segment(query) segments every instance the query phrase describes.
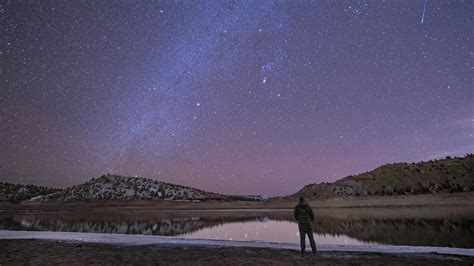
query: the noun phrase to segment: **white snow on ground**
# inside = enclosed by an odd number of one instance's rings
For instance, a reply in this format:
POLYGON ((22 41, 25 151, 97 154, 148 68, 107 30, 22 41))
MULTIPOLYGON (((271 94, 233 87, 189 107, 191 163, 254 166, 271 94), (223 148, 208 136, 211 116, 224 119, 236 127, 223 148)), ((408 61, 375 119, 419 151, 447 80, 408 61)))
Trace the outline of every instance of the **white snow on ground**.
MULTIPOLYGON (((12 231, 0 230, 0 239, 38 239, 49 240, 72 241, 77 241, 93 243, 119 244, 126 245, 140 245, 159 244, 163 245, 204 246, 213 247, 211 246, 226 247, 256 247, 263 248, 294 249, 299 250, 299 245, 295 243, 281 243, 254 241, 238 241, 216 240, 188 239, 173 237, 145 235, 129 235, 119 234, 97 233, 58 232, 30 231, 12 231)), ((346 251, 369 252, 394 253, 432 253, 474 256, 474 249, 455 248, 443 247, 409 246, 393 246, 389 245, 367 246, 333 245, 318 245, 318 251, 346 251)))

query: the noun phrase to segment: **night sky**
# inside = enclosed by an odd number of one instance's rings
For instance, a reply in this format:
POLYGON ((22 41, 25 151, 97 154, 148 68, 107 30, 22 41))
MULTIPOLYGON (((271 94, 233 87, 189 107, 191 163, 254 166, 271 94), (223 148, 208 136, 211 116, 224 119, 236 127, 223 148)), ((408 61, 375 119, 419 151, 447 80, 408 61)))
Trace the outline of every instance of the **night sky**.
POLYGON ((122 1, 2 1, 0 5, 0 181, 28 183, 61 187, 80 183, 106 173, 149 177, 223 193, 282 195, 292 193, 308 183, 333 181, 344 176, 370 170, 384 163, 421 161, 474 152, 473 27, 474 1, 399 0, 395 1, 122 1))

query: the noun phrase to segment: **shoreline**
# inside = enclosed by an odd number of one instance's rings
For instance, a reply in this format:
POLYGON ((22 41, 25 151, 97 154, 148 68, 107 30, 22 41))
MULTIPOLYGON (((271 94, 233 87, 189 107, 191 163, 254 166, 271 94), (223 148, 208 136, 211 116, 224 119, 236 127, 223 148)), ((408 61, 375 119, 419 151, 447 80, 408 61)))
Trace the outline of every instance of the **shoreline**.
MULTIPOLYGON (((190 239, 175 237, 148 235, 133 235, 109 233, 93 233, 71 232, 31 231, 12 231, 0 230, 0 240, 45 240, 84 243, 105 244, 134 246, 149 245, 172 246, 191 246, 208 247, 259 248, 282 249, 299 250, 299 243, 283 243, 256 241, 239 241, 221 240, 199 239, 190 239)), ((417 253, 422 254, 431 253, 445 255, 456 255, 474 257, 474 249, 443 247, 417 246, 404 246, 384 245, 382 244, 375 246, 326 245, 318 245, 318 251, 331 252, 354 252, 395 254, 400 253, 417 253)))
MULTIPOLYGON (((260 202, 250 201, 216 201, 212 200, 195 202, 191 201, 176 201, 166 200, 162 201, 140 200, 117 200, 95 201, 24 201, 17 203, 0 202, 0 211, 47 211, 52 210, 56 211, 63 210, 106 210, 111 209, 115 210, 119 208, 123 210, 156 210, 165 211, 188 210, 259 210, 263 209, 282 210, 293 209, 298 200, 291 198, 272 198, 267 201, 260 202)), ((448 193, 405 195, 350 197, 342 197, 326 199, 308 199, 308 203, 315 209, 346 209, 369 208, 434 207, 448 207, 452 206, 470 208, 474 208, 474 192, 459 192, 457 193, 448 193)))
MULTIPOLYGON (((202 240, 191 241, 169 237, 142 236, 130 235, 120 236, 120 241, 115 241, 116 236, 105 234, 99 237, 82 234, 71 237, 71 233, 66 233, 69 237, 61 237, 50 232, 45 232, 46 236, 42 240, 30 232, 24 232, 23 239, 10 235, 10 239, 0 237, 0 265, 42 265, 46 263, 56 265, 194 265, 320 265, 474 265, 474 257, 469 249, 468 256, 455 254, 449 252, 441 253, 434 252, 428 247, 400 247, 391 250, 382 248, 367 250, 348 247, 338 249, 334 246, 319 245, 316 258, 311 255, 311 249, 307 247, 305 257, 300 257, 300 251, 296 244, 288 243, 250 242, 202 240), (52 235, 56 235, 56 239, 51 239, 52 235)), ((0 230, 0 236, 5 236, 5 232, 0 230)))

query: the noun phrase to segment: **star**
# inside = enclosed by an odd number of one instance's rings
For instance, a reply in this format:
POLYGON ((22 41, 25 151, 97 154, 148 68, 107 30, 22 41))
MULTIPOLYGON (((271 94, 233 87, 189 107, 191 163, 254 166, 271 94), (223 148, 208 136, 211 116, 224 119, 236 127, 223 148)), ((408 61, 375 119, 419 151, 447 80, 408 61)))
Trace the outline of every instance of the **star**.
POLYGON ((384 163, 438 159, 441 155, 462 156, 473 150, 472 117, 472 77, 470 22, 467 13, 473 2, 464 1, 454 4, 449 1, 356 1, 314 5, 313 1, 233 1, 179 1, 165 0, 158 3, 146 1, 89 1, 85 2, 67 1, 48 8, 40 1, 8 1, 0 6, 2 25, 2 88, 0 98, 0 169, 6 173, 0 180, 63 187, 79 184, 108 171, 116 174, 144 176, 221 193, 289 195, 308 183, 333 181, 347 175, 367 171, 384 163), (277 169, 256 179, 253 173, 260 169, 277 169))

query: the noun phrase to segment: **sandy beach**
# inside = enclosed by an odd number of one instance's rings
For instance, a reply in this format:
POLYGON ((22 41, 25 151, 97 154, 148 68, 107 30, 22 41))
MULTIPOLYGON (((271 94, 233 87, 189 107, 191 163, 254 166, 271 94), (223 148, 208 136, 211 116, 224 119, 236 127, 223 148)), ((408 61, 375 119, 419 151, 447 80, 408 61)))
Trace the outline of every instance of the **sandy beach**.
POLYGON ((43 240, 0 240, 0 264, 5 265, 30 264, 81 265, 99 264, 118 265, 128 264, 147 265, 315 265, 444 265, 473 265, 474 257, 428 253, 389 253, 346 251, 320 251, 316 258, 308 253, 305 257, 301 258, 298 251, 293 249, 283 249, 243 247, 179 246, 168 244, 135 245, 88 243, 73 241, 43 240))
POLYGON ((0 231, 0 249, 3 251, 0 256, 0 264, 10 265, 15 264, 70 264, 74 265, 95 264, 108 264, 203 265, 253 265, 257 264, 288 265, 309 265, 313 264, 324 265, 351 265, 374 264, 398 265, 402 264, 419 265, 472 265, 474 261, 474 251, 469 249, 426 247, 392 246, 369 247, 341 246, 319 246, 317 258, 308 252, 304 258, 300 257, 298 245, 288 243, 278 243, 231 241, 199 240, 193 240, 168 237, 133 235, 52 232, 22 232, 0 231))

